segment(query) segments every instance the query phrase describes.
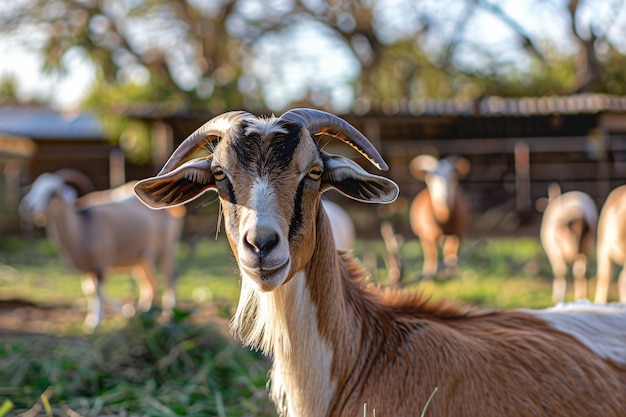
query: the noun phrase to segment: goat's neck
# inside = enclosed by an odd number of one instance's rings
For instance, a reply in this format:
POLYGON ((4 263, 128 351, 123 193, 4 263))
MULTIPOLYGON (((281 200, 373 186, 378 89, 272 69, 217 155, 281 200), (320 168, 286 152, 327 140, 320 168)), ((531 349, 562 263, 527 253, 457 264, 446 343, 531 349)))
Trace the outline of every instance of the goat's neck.
MULTIPOLYGON (((450 195, 434 192, 429 190, 431 198, 431 204, 434 216, 436 220, 440 223, 444 223, 449 222, 452 208, 455 203, 455 198, 454 194, 450 195)), ((453 193, 450 189, 449 193, 453 193)))
POLYGON ((283 404, 282 414, 293 416, 325 416, 334 409, 341 408, 335 393, 340 386, 342 392, 349 391, 358 376, 350 375, 360 355, 362 331, 361 317, 357 312, 362 306, 356 294, 358 290, 350 278, 350 273, 357 273, 361 271, 356 261, 345 260, 335 249, 329 222, 324 211, 319 212, 317 223, 316 247, 312 258, 308 265, 289 282, 273 294, 281 299, 275 303, 285 308, 278 312, 284 322, 283 343, 274 344, 272 351, 274 358, 272 374, 272 394, 276 403, 283 404))
POLYGON ((47 234, 58 244, 59 248, 63 255, 71 260, 75 264, 79 259, 84 248, 81 242, 81 219, 73 205, 65 203, 60 197, 54 197, 49 204, 46 214, 46 226, 47 234))

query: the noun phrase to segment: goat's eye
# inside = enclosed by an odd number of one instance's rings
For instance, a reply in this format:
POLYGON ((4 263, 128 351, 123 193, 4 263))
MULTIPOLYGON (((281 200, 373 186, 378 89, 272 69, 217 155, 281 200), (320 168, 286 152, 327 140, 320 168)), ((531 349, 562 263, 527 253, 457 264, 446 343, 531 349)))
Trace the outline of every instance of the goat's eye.
POLYGON ((223 170, 219 168, 215 168, 213 171, 213 173, 215 180, 220 181, 224 179, 226 175, 225 174, 223 170))
POLYGON ((318 180, 321 178, 323 170, 319 167, 313 167, 309 170, 308 175, 308 177, 313 180, 318 180))

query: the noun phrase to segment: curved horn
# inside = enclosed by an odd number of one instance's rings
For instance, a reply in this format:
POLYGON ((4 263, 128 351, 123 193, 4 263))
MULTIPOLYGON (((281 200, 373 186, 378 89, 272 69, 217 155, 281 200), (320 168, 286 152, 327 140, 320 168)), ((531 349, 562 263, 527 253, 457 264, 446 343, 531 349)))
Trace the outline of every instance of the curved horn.
POLYGON ((243 111, 232 111, 220 115, 213 118, 201 126, 183 141, 169 158, 159 173, 159 176, 171 171, 182 163, 186 157, 215 139, 225 136, 228 131, 242 119, 245 117, 252 116, 250 113, 243 111))
POLYGON ((312 135, 326 134, 337 138, 348 144, 356 150, 380 170, 384 171, 388 171, 388 166, 377 150, 365 136, 350 124, 341 118, 329 113, 318 110, 302 108, 297 108, 286 112, 279 118, 297 123, 306 128, 312 135))
POLYGON ((64 168, 54 172, 54 174, 60 178, 64 182, 74 187, 79 195, 83 195, 93 191, 96 189, 94 184, 88 176, 82 172, 75 169, 68 168, 64 168))

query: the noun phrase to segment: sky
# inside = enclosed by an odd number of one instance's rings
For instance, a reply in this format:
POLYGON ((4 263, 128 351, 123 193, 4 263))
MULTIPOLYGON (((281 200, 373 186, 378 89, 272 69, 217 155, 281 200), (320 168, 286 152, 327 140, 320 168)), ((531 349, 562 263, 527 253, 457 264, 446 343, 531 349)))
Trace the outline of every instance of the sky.
MULTIPOLYGON (((310 84, 321 80, 328 85, 328 90, 335 108, 346 107, 353 99, 351 90, 345 84, 355 77, 358 70, 354 57, 348 55, 346 51, 339 49, 333 41, 323 37, 314 26, 294 29, 289 40, 270 40, 259 45, 259 57, 253 66, 263 79, 266 98, 271 107, 279 108, 287 101, 304 93, 310 84), (283 63, 278 71, 272 61, 281 55, 290 57, 290 61, 283 63), (286 55, 285 48, 292 52, 286 55)), ((51 98, 53 105, 59 108, 69 108, 79 105, 94 78, 95 71, 77 55, 66 57, 70 71, 65 78, 45 76, 41 73, 42 61, 35 53, 26 51, 19 40, 0 33, 0 77, 12 76, 18 79, 18 94, 25 99, 36 97, 51 98)), ((509 15, 517 17, 532 35, 548 37, 556 41, 566 50, 573 47, 567 40, 567 17, 556 13, 559 7, 536 7, 538 3, 551 3, 538 0, 500 0, 509 15)), ((507 48, 508 40, 512 39, 512 31, 487 13, 481 13, 467 31, 473 41, 502 49, 502 54, 510 54, 513 48, 507 48)), ((384 0, 388 6, 382 9, 382 20, 387 21, 387 32, 390 37, 401 35, 401 28, 411 24, 402 13, 403 8, 400 3, 412 0, 384 0)), ((601 19, 612 10, 610 6, 617 0, 594 0, 583 3, 593 5, 584 7, 581 19, 587 22, 601 19)), ((424 1, 425 7, 431 7, 434 13, 444 19, 456 11, 442 8, 442 1, 424 1)), ((623 24, 615 26, 613 37, 626 39, 626 12, 621 12, 618 18, 623 24)), ((472 50, 466 50, 461 57, 469 62, 473 62, 472 50)), ((437 49, 436 40, 431 47, 437 49)), ((459 5, 465 4, 460 0, 459 5)))
POLYGON ((68 57, 71 69, 65 78, 44 75, 41 70, 43 63, 41 59, 36 53, 25 50, 15 38, 0 35, 0 79, 6 77, 14 77, 18 82, 18 95, 25 100, 41 97, 46 98, 50 97, 54 106, 63 109, 77 106, 83 98, 94 78, 95 71, 79 57, 68 57))

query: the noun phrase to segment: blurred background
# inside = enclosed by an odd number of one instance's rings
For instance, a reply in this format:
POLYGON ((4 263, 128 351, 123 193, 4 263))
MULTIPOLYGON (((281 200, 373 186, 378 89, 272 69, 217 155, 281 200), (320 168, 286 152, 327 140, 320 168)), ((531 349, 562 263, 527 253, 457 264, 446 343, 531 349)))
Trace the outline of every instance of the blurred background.
POLYGON ((490 215, 473 226, 514 228, 538 218, 534 202, 546 195, 548 181, 559 181, 563 190, 582 189, 600 204, 614 185, 623 183, 626 122, 626 78, 623 70, 626 59, 626 15, 623 0, 588 1, 378 0, 350 1, 294 0, 168 1, 115 0, 55 1, 22 0, 0 4, 0 201, 1 233, 16 232, 16 207, 21 189, 41 173, 69 167, 85 173, 99 190, 155 173, 176 145, 209 117, 233 109, 245 109, 257 114, 279 113, 296 105, 320 108, 340 115, 362 130, 379 148, 391 167, 390 176, 399 183, 404 197, 410 198, 423 186, 408 175, 408 159, 422 152, 465 155, 473 165, 466 182, 475 216, 490 215))
MULTIPOLYGON (((89 180, 72 184, 79 196, 154 175, 179 143, 213 115, 241 108, 258 115, 279 115, 292 107, 313 107, 337 114, 358 128, 375 144, 391 168, 385 174, 400 185, 400 197, 393 205, 376 207, 329 195, 348 211, 357 232, 353 250, 380 283, 397 285, 399 280, 437 297, 446 297, 482 307, 545 307, 552 304, 552 270, 538 239, 550 184, 559 184, 560 192, 581 191, 589 195, 599 211, 611 191, 626 182, 626 0, 14 0, 0 2, 0 417, 11 413, 7 400, 22 411, 42 401, 51 386, 57 397, 53 415, 120 415, 273 415, 265 399, 265 375, 268 365, 259 355, 240 357, 239 345, 226 342, 206 343, 215 336, 192 326, 177 333, 145 315, 134 321, 110 311, 95 337, 84 339, 80 327, 86 309, 80 286, 80 274, 66 265, 43 229, 28 223, 18 214, 19 203, 39 174, 71 169, 89 180), (410 223, 411 200, 426 187, 409 169, 412 159, 423 154, 463 157, 469 168, 458 181, 469 202, 469 223, 463 235, 456 279, 420 282, 424 253, 410 223), (28 339, 33 335, 72 336, 68 339, 28 339)), ((217 199, 212 197, 186 205, 181 247, 177 250, 179 308, 193 310, 192 324, 217 323, 222 335, 237 299, 239 285, 224 235, 219 233, 217 199)), ((107 279, 108 291, 126 300, 136 288, 127 274, 114 274, 107 279)), ((367 162, 343 144, 330 141, 325 150, 350 156, 370 171, 367 162)), ((592 289, 596 261, 591 253, 588 273, 592 289)), ((182 313, 174 322, 187 325, 190 317, 182 313)))

